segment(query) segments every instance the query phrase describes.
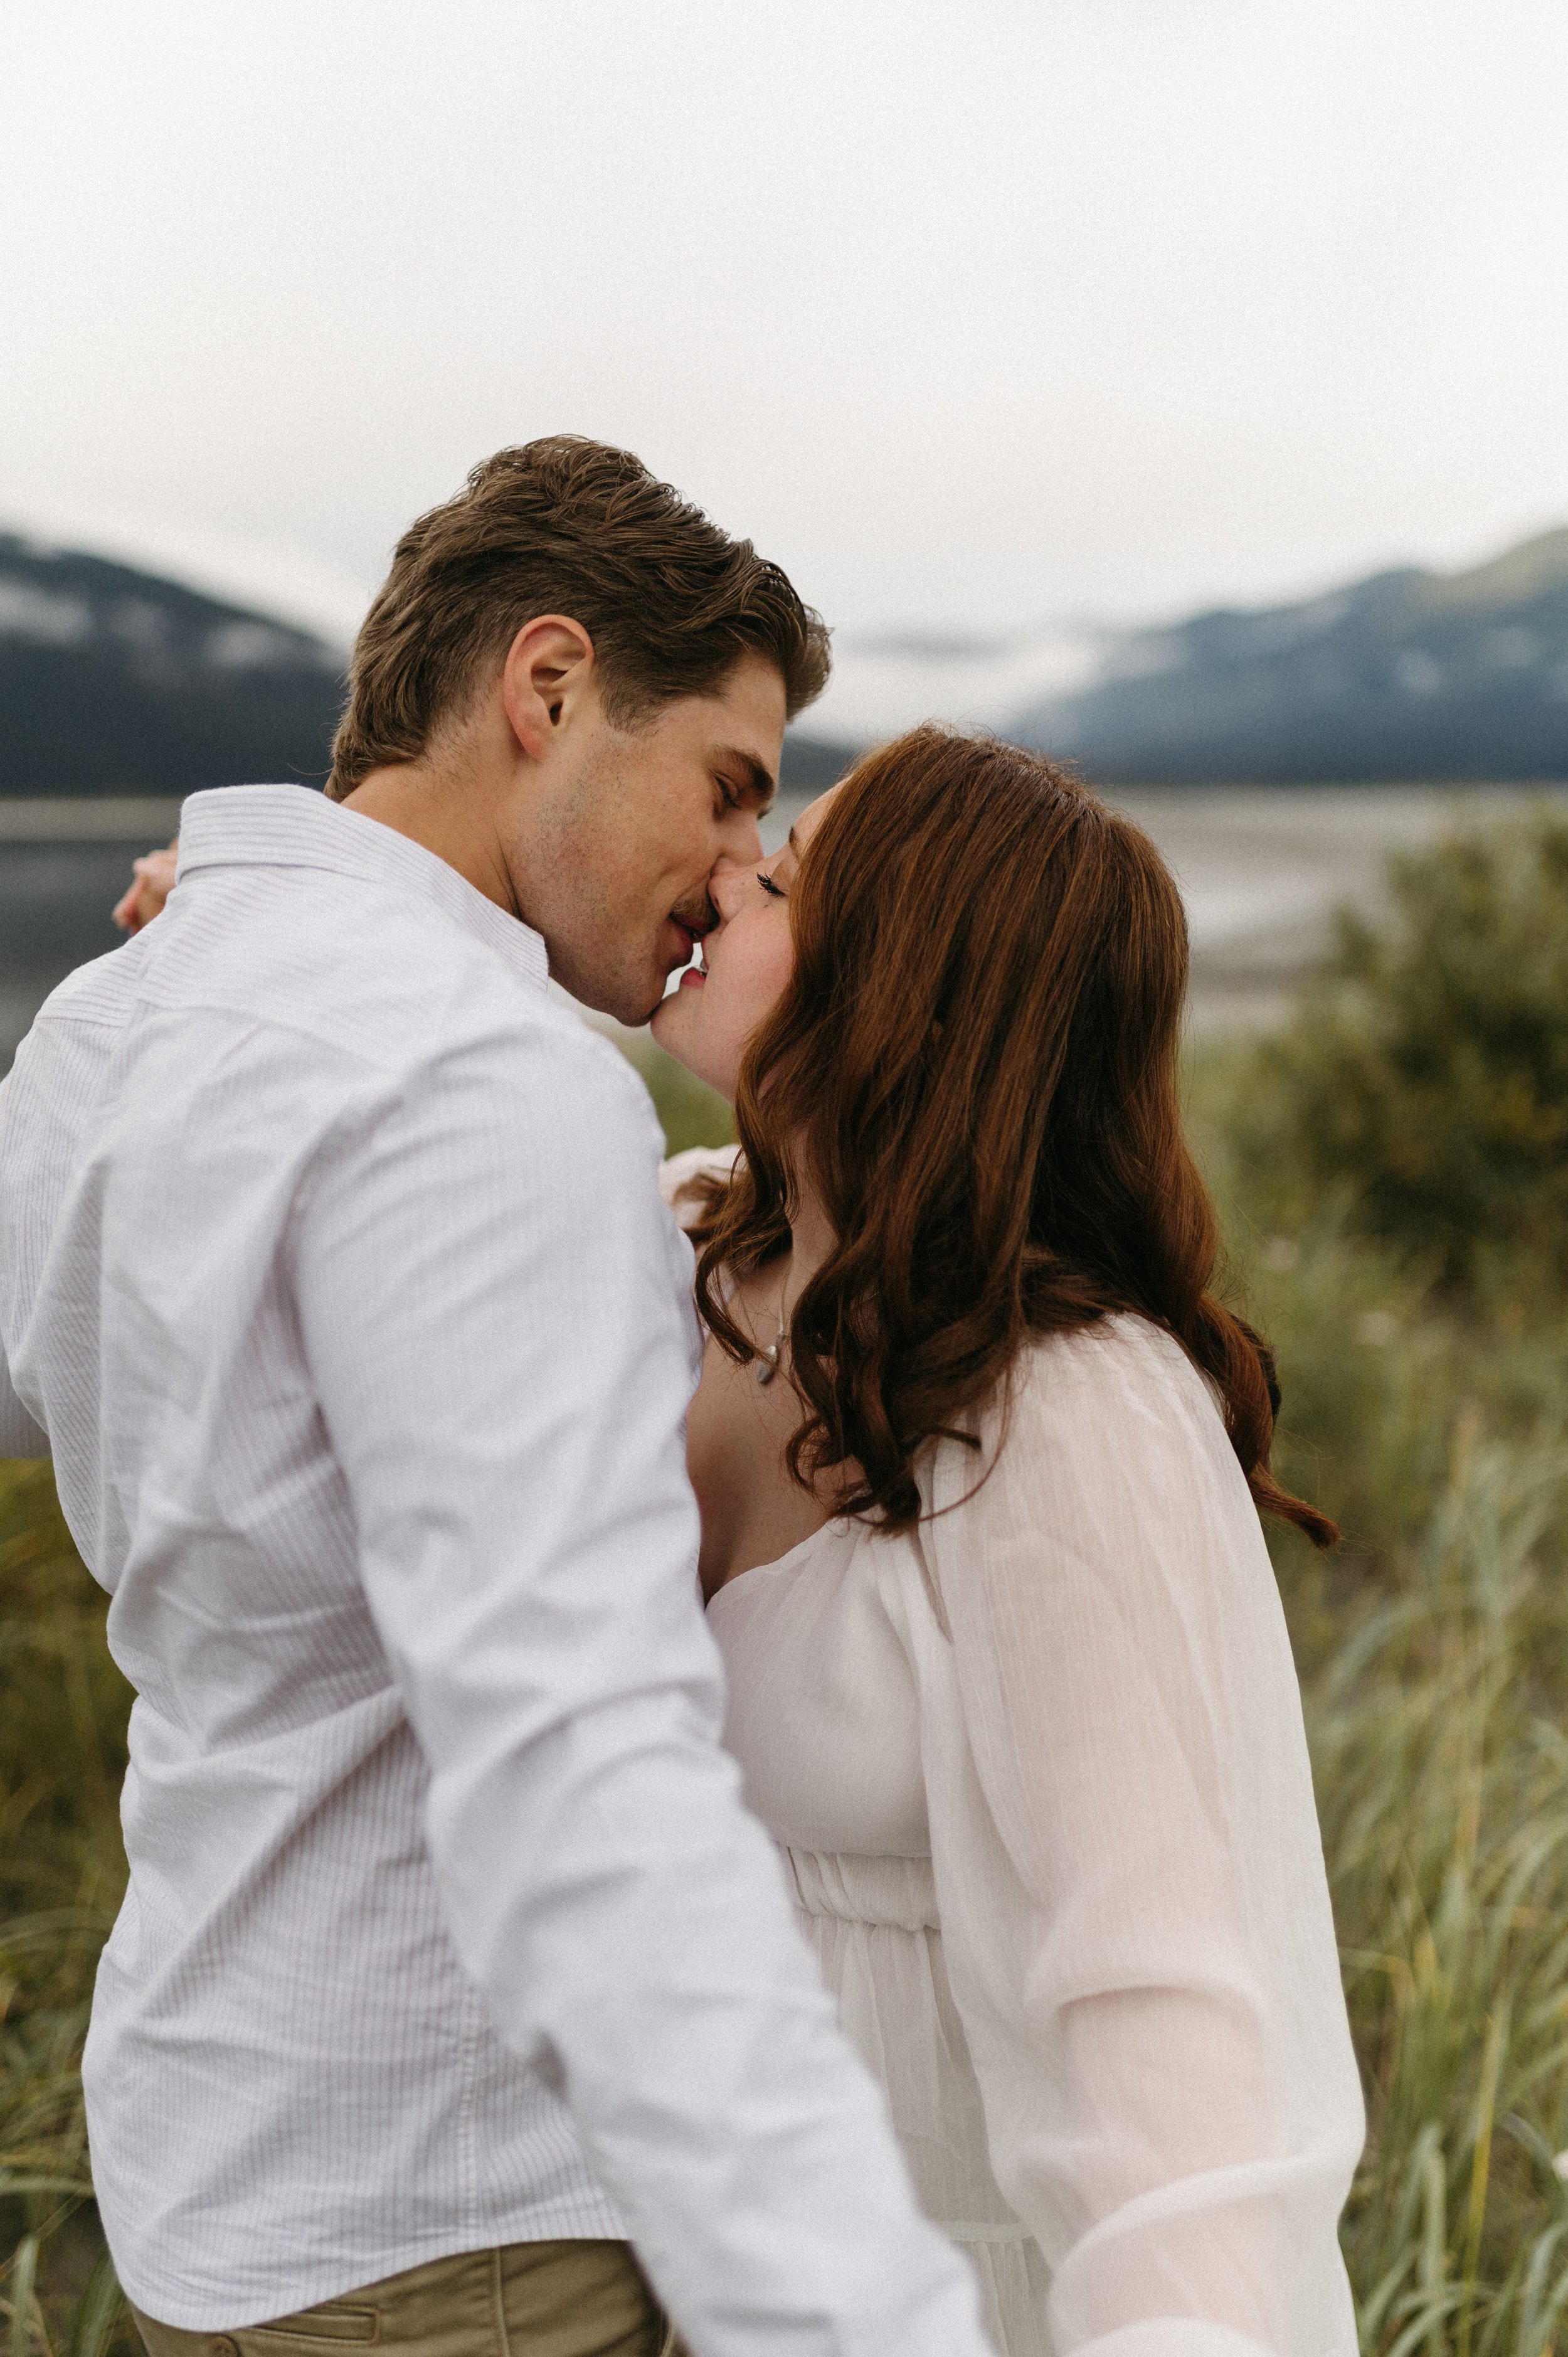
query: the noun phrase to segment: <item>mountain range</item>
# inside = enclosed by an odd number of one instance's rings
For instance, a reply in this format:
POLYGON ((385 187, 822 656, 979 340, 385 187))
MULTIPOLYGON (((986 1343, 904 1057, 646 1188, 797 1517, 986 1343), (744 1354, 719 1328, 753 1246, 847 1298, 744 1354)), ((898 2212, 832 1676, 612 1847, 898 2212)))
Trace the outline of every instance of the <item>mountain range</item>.
POLYGON ((1326 596, 1259 610, 1214 609, 1172 626, 1123 633, 1106 643, 1092 676, 1072 693, 1042 701, 1013 719, 1008 732, 1071 761, 1104 784, 1517 780, 1568 778, 1568 527, 1533 538, 1479 567, 1447 575, 1412 567, 1382 572, 1326 596))
MULTIPOLYGON (((309 630, 120 562, 0 533, 0 797, 120 794, 172 797, 216 784, 246 780, 324 781, 345 691, 344 651, 309 630)), ((807 791, 834 781, 855 748, 790 731, 783 766, 786 788, 807 791)))
POLYGON ((0 795, 129 793, 171 795, 236 780, 324 779, 343 692, 342 654, 311 633, 121 564, 0 535, 0 795))
MULTIPOLYGON (((1484 565, 1449 576, 1412 567, 1383 572, 1323 597, 1260 609, 1215 609, 1167 626, 1098 633, 1089 658, 1036 666, 1034 678, 1073 676, 1073 689, 982 716, 1003 734, 1042 747, 1106 785, 1568 778, 1568 527, 1536 537, 1484 565)), ((309 630, 119 562, 0 533, 0 795, 175 794, 239 779, 324 779, 344 688, 342 651, 309 630)), ((783 782, 799 791, 831 783, 855 750, 850 728, 828 716, 787 739, 783 782)), ((901 692, 916 709, 941 711, 955 690, 950 651, 921 641, 898 658, 918 673, 901 692)), ((989 656, 975 674, 999 700, 1029 669, 989 656)), ((905 714, 875 726, 875 696, 862 699, 854 737, 892 733, 905 714)), ((853 640, 839 657, 843 674, 858 661, 853 640)))

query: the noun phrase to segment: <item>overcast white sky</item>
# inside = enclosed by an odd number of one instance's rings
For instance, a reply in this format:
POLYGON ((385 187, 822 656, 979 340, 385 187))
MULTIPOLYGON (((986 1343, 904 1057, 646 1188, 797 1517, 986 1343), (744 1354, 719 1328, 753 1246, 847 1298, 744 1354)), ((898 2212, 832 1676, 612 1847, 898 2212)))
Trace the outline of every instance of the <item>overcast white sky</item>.
POLYGON ((1145 618, 1208 600, 1302 591, 1386 561, 1463 562, 1568 514, 1568 0, 116 0, 10 7, 0 38, 0 262, 5 304, 0 512, 166 553, 300 611, 350 622, 402 524, 499 444, 567 426, 620 440, 782 562, 846 636, 899 625, 1011 633, 1073 616, 1145 618))

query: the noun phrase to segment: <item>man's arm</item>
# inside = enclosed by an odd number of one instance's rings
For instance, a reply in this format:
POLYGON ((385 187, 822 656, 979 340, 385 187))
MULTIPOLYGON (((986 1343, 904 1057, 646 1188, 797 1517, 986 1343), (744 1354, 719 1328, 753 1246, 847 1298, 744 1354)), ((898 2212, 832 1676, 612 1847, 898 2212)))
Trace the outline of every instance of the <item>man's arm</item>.
MULTIPOLYGON (((0 1335, 0 1459, 22 1458, 41 1458, 50 1456, 49 1440, 16 1396, 7 1362, 3 1335, 0 1335)), ((0 1080, 0 1134, 3 1134, 6 1102, 10 1088, 10 1074, 0 1080)))
POLYGON ((983 2346, 969 2271, 917 2212, 878 2093, 848 2050, 792 1920, 776 1853, 739 1802, 737 1771, 721 1748, 722 1680, 695 1592, 696 1513, 684 1470, 682 1426, 692 1374, 681 1299, 690 1261, 657 1200, 658 1135, 640 1089, 597 1042, 543 1028, 452 1057, 413 1094, 372 1114, 328 1160, 299 1209, 295 1280, 307 1356, 352 1501, 367 1593, 432 1774, 427 1834, 452 1933, 505 2039, 557 2078, 656 2286, 701 2357, 980 2357, 983 2346))
POLYGON ((23 1458, 42 1458, 50 1455, 49 1440, 16 1396, 5 1357, 3 1342, 0 1342, 0 1459, 23 1458))

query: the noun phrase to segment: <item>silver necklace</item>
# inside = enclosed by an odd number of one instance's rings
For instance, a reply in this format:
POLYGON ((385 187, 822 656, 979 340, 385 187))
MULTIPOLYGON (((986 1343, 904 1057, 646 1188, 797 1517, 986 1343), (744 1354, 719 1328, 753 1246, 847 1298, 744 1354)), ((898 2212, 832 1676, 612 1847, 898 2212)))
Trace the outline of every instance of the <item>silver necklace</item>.
POLYGON ((771 1345, 759 1350, 756 1375, 757 1382, 761 1387, 770 1383, 779 1371, 781 1352, 786 1340, 787 1315, 781 1296, 781 1307, 777 1337, 771 1345))

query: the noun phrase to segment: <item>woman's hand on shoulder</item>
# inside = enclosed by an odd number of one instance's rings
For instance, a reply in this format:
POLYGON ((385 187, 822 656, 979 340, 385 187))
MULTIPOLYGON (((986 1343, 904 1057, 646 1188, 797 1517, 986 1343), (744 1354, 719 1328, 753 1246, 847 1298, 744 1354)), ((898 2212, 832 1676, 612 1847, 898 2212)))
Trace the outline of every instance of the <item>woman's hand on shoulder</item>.
POLYGON ((178 848, 177 835, 165 849, 155 850, 136 859, 133 865, 133 882, 111 912, 113 923, 132 935, 140 931, 161 912, 175 887, 178 848))

